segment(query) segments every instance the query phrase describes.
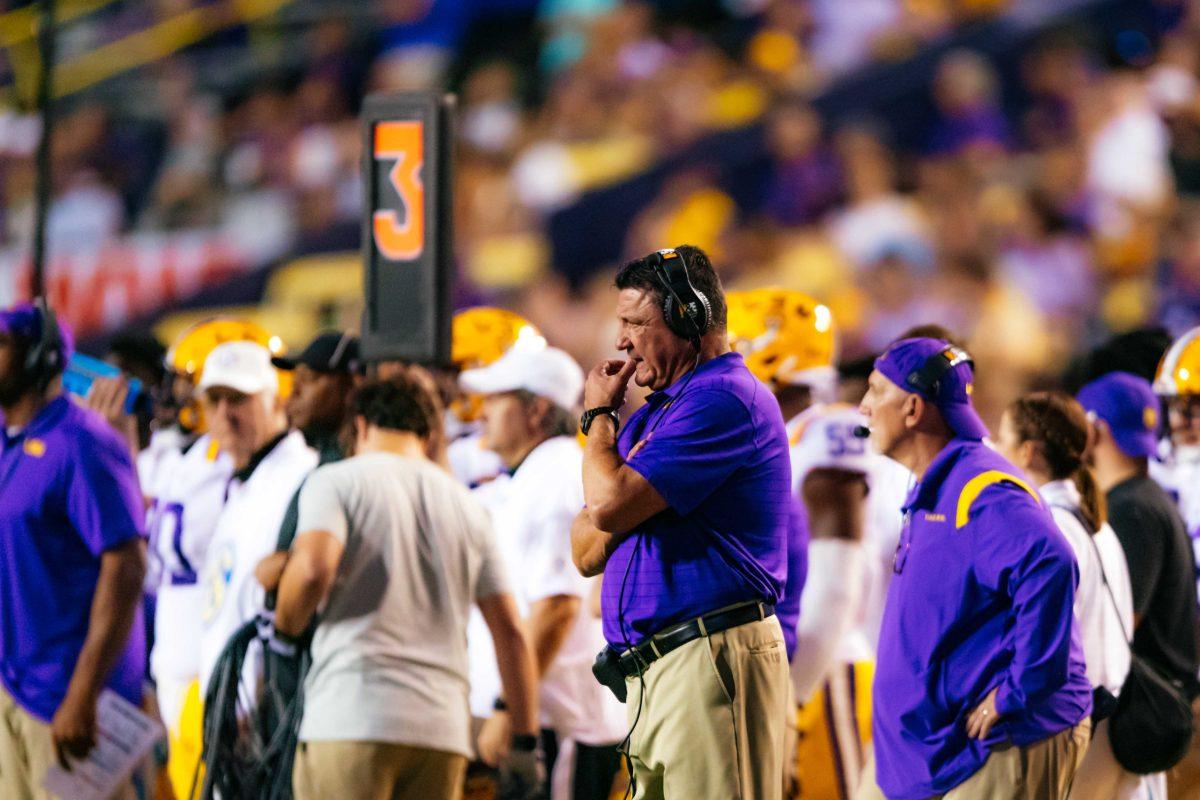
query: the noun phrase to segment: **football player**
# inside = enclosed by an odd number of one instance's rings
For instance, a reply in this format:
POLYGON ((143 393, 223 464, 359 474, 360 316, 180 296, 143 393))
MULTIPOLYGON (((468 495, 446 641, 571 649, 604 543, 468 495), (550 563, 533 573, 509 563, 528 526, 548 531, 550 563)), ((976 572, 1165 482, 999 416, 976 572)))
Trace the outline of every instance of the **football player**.
POLYGON ((168 777, 177 798, 187 798, 199 758, 202 717, 198 677, 203 594, 198 580, 234 468, 208 431, 204 415, 193 395, 203 375, 205 359, 218 345, 228 342, 253 342, 281 353, 281 341, 259 326, 244 320, 220 318, 199 323, 182 333, 169 350, 166 359, 177 414, 173 425, 158 432, 161 451, 143 479, 143 491, 150 496, 147 530, 150 540, 149 593, 156 595, 153 649, 149 658, 160 714, 168 731, 168 777), (178 457, 165 454, 178 447, 178 457))
POLYGON ((750 370, 773 390, 785 418, 791 443, 794 495, 801 499, 808 538, 807 573, 801 598, 791 670, 800 709, 798 713, 799 742, 797 748, 798 798, 848 798, 854 795, 863 766, 870 729, 870 696, 875 644, 888 574, 882 568, 898 539, 906 477, 892 463, 872 451, 862 434, 865 421, 854 407, 835 402, 837 387, 834 320, 828 308, 801 292, 770 287, 728 295, 730 344, 742 354, 750 370))
MULTIPOLYGON (((1161 362, 1154 384, 1155 392, 1164 400, 1167 410, 1168 437, 1164 440, 1159 463, 1152 462, 1154 476, 1177 501, 1192 540, 1196 555, 1200 559, 1200 455, 1200 326, 1190 330, 1173 343, 1161 362)), ((1200 590, 1200 568, 1198 568, 1198 590, 1200 590)))

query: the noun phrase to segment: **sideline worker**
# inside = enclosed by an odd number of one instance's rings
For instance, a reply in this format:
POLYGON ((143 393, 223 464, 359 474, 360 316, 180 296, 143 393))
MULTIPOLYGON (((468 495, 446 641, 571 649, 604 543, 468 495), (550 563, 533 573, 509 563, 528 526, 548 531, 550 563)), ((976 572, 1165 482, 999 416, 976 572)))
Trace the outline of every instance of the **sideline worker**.
POLYGON ((537 703, 533 662, 485 510, 445 471, 428 459, 427 445, 438 418, 432 398, 414 379, 399 376, 364 384, 354 400, 355 456, 317 469, 301 489, 298 531, 280 580, 275 625, 278 634, 294 638, 303 632, 321 609, 314 636, 292 783, 297 800, 343 797, 412 800, 460 797, 470 748, 466 648, 467 613, 477 602, 490 629, 504 692, 513 716, 511 750, 523 755, 506 760, 506 784, 516 787, 538 787, 543 779, 536 753, 537 703))
MULTIPOLYGON (((73 403, 63 393, 59 378, 71 350, 69 336, 59 328, 52 312, 41 302, 0 311, 0 548, 0 774, 0 797, 27 800, 49 797, 41 786, 48 767, 68 756, 83 758, 96 742, 96 702, 105 686, 134 704, 140 703, 145 654, 141 602, 146 550, 141 536, 144 509, 129 447, 102 417, 73 403)), ((115 796, 132 797, 133 789, 127 782, 115 796)))

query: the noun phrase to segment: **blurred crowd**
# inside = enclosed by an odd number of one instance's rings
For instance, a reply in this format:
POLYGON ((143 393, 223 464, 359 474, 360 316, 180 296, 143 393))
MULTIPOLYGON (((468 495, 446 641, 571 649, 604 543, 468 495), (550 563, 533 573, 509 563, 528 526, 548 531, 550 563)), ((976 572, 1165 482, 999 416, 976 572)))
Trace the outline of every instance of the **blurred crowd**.
MULTIPOLYGON (((62 251, 88 252, 130 231, 219 230, 262 263, 287 255, 356 249, 361 211, 359 100, 369 92, 446 87, 459 94, 455 231, 461 303, 488 301, 523 313, 584 361, 607 352, 612 335, 599 316, 608 303, 606 271, 589 282, 555 259, 548 228, 552 215, 587 194, 669 162, 676 165, 624 234, 622 257, 668 243, 691 242, 707 250, 731 289, 776 284, 809 292, 829 304, 842 322, 844 358, 875 351, 916 320, 939 320, 969 344, 994 379, 981 388, 980 408, 990 420, 1021 389, 1038 384, 1084 344, 1153 320, 1178 333, 1200 320, 1200 112, 1198 4, 1182 0, 1152 2, 1157 28, 1097 40, 1085 30, 1046 37, 1011 66, 961 48, 941 57, 929 89, 933 121, 914 142, 887 118, 829 119, 813 101, 854 71, 902 60, 974 26, 1026 12, 1029 4, 990 0, 862 0, 769 0, 633 3, 610 0, 478 0, 472 3, 378 2, 349 11, 333 3, 298 4, 314 12, 285 37, 267 21, 236 27, 136 72, 128 84, 136 103, 89 96, 67 103, 56 131, 50 239, 62 251), (717 132, 762 126, 769 168, 751 192, 729 189, 741 166, 675 158, 717 132), (237 85, 214 78, 213 61, 224 53, 275 54, 237 85)), ((4 245, 27 242, 32 224, 36 119, 10 111, 0 122, 4 245)), ((166 0, 148 5, 119 3, 65 27, 66 55, 185 12, 198 4, 166 0)))

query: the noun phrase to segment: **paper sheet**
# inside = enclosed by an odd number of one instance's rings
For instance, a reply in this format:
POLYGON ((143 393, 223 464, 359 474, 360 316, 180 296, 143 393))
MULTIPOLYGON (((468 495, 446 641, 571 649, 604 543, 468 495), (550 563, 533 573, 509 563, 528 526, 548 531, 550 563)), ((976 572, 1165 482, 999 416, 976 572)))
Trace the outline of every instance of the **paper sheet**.
POLYGON ((111 690, 105 689, 100 695, 97 706, 97 744, 84 760, 69 759, 71 770, 66 772, 56 764, 49 769, 43 781, 44 788, 64 800, 107 800, 132 774, 135 769, 165 733, 160 723, 111 690))

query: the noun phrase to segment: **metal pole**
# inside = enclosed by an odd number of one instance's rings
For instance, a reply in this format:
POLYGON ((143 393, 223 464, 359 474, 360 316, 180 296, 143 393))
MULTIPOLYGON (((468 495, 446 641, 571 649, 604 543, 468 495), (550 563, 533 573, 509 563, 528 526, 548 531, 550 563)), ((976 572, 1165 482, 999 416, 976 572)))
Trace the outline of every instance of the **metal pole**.
POLYGON ((46 224, 51 194, 51 141, 53 129, 53 91, 52 82, 55 57, 55 44, 56 32, 54 10, 54 0, 42 0, 38 34, 40 61, 37 97, 41 121, 41 136, 36 158, 35 221, 32 248, 32 269, 31 288, 34 297, 42 296, 45 291, 46 224))

